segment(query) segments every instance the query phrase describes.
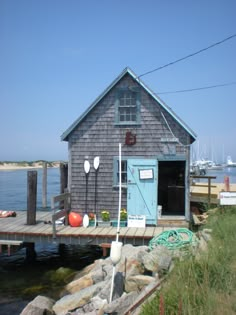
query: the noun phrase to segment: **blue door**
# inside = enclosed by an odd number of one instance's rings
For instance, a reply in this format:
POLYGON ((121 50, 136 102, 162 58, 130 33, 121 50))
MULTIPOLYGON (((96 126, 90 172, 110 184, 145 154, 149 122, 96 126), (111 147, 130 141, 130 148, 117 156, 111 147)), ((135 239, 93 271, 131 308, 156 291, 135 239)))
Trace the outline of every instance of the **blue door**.
POLYGON ((151 159, 129 159, 127 162, 127 209, 129 215, 146 215, 146 224, 157 225, 157 186, 157 160, 151 159))

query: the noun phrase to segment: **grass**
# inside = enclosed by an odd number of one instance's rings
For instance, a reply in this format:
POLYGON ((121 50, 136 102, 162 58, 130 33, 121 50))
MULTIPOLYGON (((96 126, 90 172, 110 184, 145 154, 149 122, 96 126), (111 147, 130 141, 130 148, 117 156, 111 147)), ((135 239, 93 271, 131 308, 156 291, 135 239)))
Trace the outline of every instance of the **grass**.
POLYGON ((227 315, 236 314, 236 218, 236 207, 228 207, 223 209, 219 209, 215 214, 211 214, 208 219, 208 223, 203 228, 212 228, 212 240, 208 244, 208 248, 207 252, 201 254, 200 257, 191 256, 182 261, 176 261, 174 269, 169 275, 165 285, 163 287, 150 302, 146 303, 142 308, 141 315, 181 315, 206 315, 210 314, 218 315, 225 314, 227 315))

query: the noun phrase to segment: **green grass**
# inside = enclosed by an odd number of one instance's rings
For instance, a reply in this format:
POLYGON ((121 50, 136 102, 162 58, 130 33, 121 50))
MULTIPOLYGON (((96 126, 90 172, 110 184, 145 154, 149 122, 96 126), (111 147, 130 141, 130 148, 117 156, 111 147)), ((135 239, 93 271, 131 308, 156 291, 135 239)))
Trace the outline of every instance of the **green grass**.
POLYGON ((208 223, 203 228, 212 228, 212 240, 208 244, 208 250, 199 257, 190 256, 183 261, 176 261, 174 270, 169 275, 165 284, 162 288, 150 302, 143 305, 141 315, 156 315, 160 314, 171 315, 206 315, 210 314, 218 315, 225 314, 227 315, 236 314, 236 207, 228 207, 223 209, 219 209, 216 214, 211 214, 208 219, 208 223), (164 312, 160 313, 160 295, 164 305, 164 312))

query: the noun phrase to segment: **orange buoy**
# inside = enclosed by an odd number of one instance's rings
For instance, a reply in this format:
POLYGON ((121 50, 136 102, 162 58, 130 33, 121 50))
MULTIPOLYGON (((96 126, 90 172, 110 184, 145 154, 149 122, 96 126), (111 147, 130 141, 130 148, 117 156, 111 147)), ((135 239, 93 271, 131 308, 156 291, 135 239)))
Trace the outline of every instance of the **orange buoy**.
POLYGON ((82 216, 78 213, 74 212, 70 212, 69 217, 69 222, 70 226, 74 227, 78 227, 82 225, 83 221, 83 220, 82 216))

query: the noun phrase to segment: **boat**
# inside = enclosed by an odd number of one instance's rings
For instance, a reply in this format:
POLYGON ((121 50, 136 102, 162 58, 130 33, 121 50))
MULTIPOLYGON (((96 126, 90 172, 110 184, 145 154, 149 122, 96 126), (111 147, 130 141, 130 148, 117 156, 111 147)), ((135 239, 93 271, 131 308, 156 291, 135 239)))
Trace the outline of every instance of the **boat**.
POLYGON ((236 167, 236 162, 233 162, 230 155, 229 157, 228 155, 227 160, 226 167, 236 167))

